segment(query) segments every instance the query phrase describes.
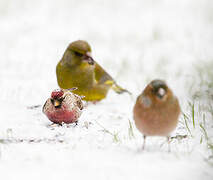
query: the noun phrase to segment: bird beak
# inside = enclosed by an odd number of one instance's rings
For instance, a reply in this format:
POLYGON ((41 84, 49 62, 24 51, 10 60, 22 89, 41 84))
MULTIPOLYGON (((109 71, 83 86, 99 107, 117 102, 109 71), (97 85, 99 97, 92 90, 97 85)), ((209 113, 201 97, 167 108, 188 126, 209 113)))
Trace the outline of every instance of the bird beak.
POLYGON ((54 100, 54 105, 55 107, 59 107, 61 104, 61 102, 57 100, 54 100))
POLYGON ((88 64, 93 65, 94 65, 95 61, 94 60, 89 52, 87 52, 84 58, 84 60, 88 62, 88 64))

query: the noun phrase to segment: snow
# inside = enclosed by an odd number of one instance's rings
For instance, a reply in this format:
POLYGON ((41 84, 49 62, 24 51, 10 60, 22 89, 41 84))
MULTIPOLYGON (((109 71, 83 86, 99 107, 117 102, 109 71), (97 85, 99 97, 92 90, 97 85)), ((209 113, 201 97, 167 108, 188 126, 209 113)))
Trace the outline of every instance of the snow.
POLYGON ((210 113, 197 110, 199 105, 195 104, 196 129, 189 123, 193 136, 191 138, 184 125, 184 118, 181 114, 179 125, 172 136, 187 134, 187 138, 180 140, 174 139, 171 144, 171 153, 166 152, 168 148, 165 137, 148 137, 145 151, 141 152, 142 136, 135 127, 132 117, 132 109, 136 98, 150 80, 157 78, 165 79, 179 99, 183 113, 190 115, 190 109, 188 103, 192 102, 190 90, 200 90, 199 77, 194 67, 211 61, 213 56, 212 12, 213 4, 212 0, 137 0, 133 1, 115 0, 102 1, 98 0, 78 0, 44 1, 40 0, 34 1, 21 0, 17 1, 3 0, 0 3, 0 47, 1 51, 0 80, 0 113, 0 139, 4 139, 4 143, 0 143, 0 178, 5 180, 22 179, 71 179, 144 179, 151 180, 160 178, 177 180, 192 179, 196 180, 213 178, 212 166, 204 160, 211 154, 204 142, 200 144, 201 133, 199 124, 204 113, 206 114, 207 131, 212 138, 212 117, 210 113), (79 39, 85 39, 91 44, 94 58, 116 79, 118 83, 132 92, 132 98, 128 94, 118 95, 111 91, 106 99, 95 105, 90 105, 85 109, 79 120, 79 125, 50 126, 51 123, 41 111, 41 108, 30 109, 26 107, 43 103, 50 95, 51 91, 58 88, 56 80, 55 67, 69 43, 79 39), (133 124, 134 138, 129 131, 129 120, 133 124))

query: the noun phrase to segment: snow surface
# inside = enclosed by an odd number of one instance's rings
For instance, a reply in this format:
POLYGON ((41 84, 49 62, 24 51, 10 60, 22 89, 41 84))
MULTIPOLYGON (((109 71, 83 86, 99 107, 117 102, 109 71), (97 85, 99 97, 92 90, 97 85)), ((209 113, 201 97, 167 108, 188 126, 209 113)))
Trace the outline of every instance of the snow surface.
MULTIPOLYGON (((199 85, 192 86, 192 80, 199 81, 199 77, 194 69, 194 65, 211 61, 213 56, 213 12, 213 0, 137 0, 133 1, 121 0, 89 0, 32 1, 24 0, 15 1, 9 0, 0 0, 0 47, 1 51, 0 70, 0 143, 0 170, 0 179, 4 180, 23 179, 99 179, 104 180, 113 179, 163 179, 184 180, 213 179, 213 168, 204 160, 211 154, 204 143, 200 144, 201 132, 196 121, 196 128, 192 129, 193 138, 190 137, 183 123, 183 116, 180 117, 180 124, 172 136, 188 134, 188 138, 180 140, 174 139, 171 144, 172 153, 168 153, 165 138, 157 137, 148 138, 145 152, 141 152, 142 137, 134 125, 132 117, 132 109, 136 98, 150 80, 157 78, 165 79, 178 97, 184 113, 191 114, 187 104, 191 101, 190 89, 199 90, 199 85), (79 125, 50 126, 50 121, 42 114, 41 108, 28 110, 28 106, 43 104, 50 95, 52 90, 58 88, 55 73, 55 68, 68 44, 73 41, 80 39, 86 40, 91 44, 93 51, 93 57, 116 79, 118 83, 130 90, 134 94, 132 98, 128 94, 118 95, 111 91, 106 99, 95 105, 89 105, 84 111, 79 120, 79 125), (129 130, 129 120, 133 126, 134 138, 129 130)), ((208 133, 212 134, 212 116, 207 114, 208 133)), ((195 113, 195 118, 198 122, 203 113, 195 113)), ((188 122, 191 129, 193 124, 188 122)))

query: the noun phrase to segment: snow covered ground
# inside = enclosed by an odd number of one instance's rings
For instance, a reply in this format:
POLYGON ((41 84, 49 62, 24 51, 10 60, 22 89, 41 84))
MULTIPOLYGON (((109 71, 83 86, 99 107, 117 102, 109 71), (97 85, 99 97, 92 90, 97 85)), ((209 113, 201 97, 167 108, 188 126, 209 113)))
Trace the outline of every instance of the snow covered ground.
POLYGON ((17 1, 9 0, 0 0, 0 9, 0 109, 0 179, 6 180, 29 179, 101 179, 105 180, 112 179, 167 179, 188 180, 213 179, 213 105, 212 101, 213 83, 213 49, 213 2, 209 0, 137 0, 133 1, 121 0, 109 0, 105 1, 97 0, 59 0, 34 1, 22 0, 17 1), (28 106, 44 103, 52 90, 58 87, 55 74, 55 68, 68 44, 73 41, 79 39, 87 40, 93 48, 93 57, 124 87, 130 90, 135 95, 118 95, 111 91, 106 99, 95 105, 88 106, 84 111, 79 121, 79 125, 50 126, 48 119, 42 114, 41 108, 28 110, 28 106), (155 137, 147 139, 146 151, 141 152, 142 137, 135 127, 132 117, 132 109, 136 98, 150 80, 155 78, 165 79, 174 92, 179 98, 183 113, 180 118, 180 122, 172 137, 186 135, 188 137, 181 139, 174 138, 171 144, 172 153, 168 153, 165 138, 155 137), (133 126, 132 131, 129 124, 133 126), (193 127, 193 118, 195 123, 193 127))

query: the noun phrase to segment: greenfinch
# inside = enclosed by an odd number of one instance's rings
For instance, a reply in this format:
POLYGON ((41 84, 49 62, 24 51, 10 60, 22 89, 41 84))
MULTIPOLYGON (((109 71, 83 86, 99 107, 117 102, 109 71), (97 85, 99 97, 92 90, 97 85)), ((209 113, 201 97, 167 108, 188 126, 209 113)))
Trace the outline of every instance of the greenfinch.
POLYGON ((105 98, 110 88, 112 88, 116 93, 120 94, 125 92, 130 93, 130 92, 123 88, 119 86, 111 76, 92 58, 91 53, 91 47, 87 42, 82 40, 78 40, 71 43, 66 50, 62 58, 57 65, 56 69, 57 81, 60 88, 67 89, 74 87, 79 88, 74 92, 80 96, 84 96, 84 100, 89 101, 99 101, 105 98))
POLYGON ((47 100, 43 107, 43 112, 48 118, 48 119, 54 123, 60 124, 65 123, 73 123, 75 122, 77 124, 79 118, 82 112, 83 106, 83 104, 81 99, 82 98, 77 95, 71 92, 71 88, 70 90, 56 89, 51 93, 51 97, 47 99, 47 100))
MULTIPOLYGON (((153 80, 152 82, 147 85, 143 92, 139 95, 136 101, 136 103, 134 107, 133 112, 135 123, 135 124, 138 129, 144 136, 144 140, 142 149, 146 148, 145 147, 145 140, 146 136, 163 136, 167 137, 169 143, 170 134, 176 127, 178 122, 178 118, 180 114, 180 106, 178 100, 171 90, 164 81, 160 80, 153 80)), ((170 147, 169 150, 170 152, 170 147)))

